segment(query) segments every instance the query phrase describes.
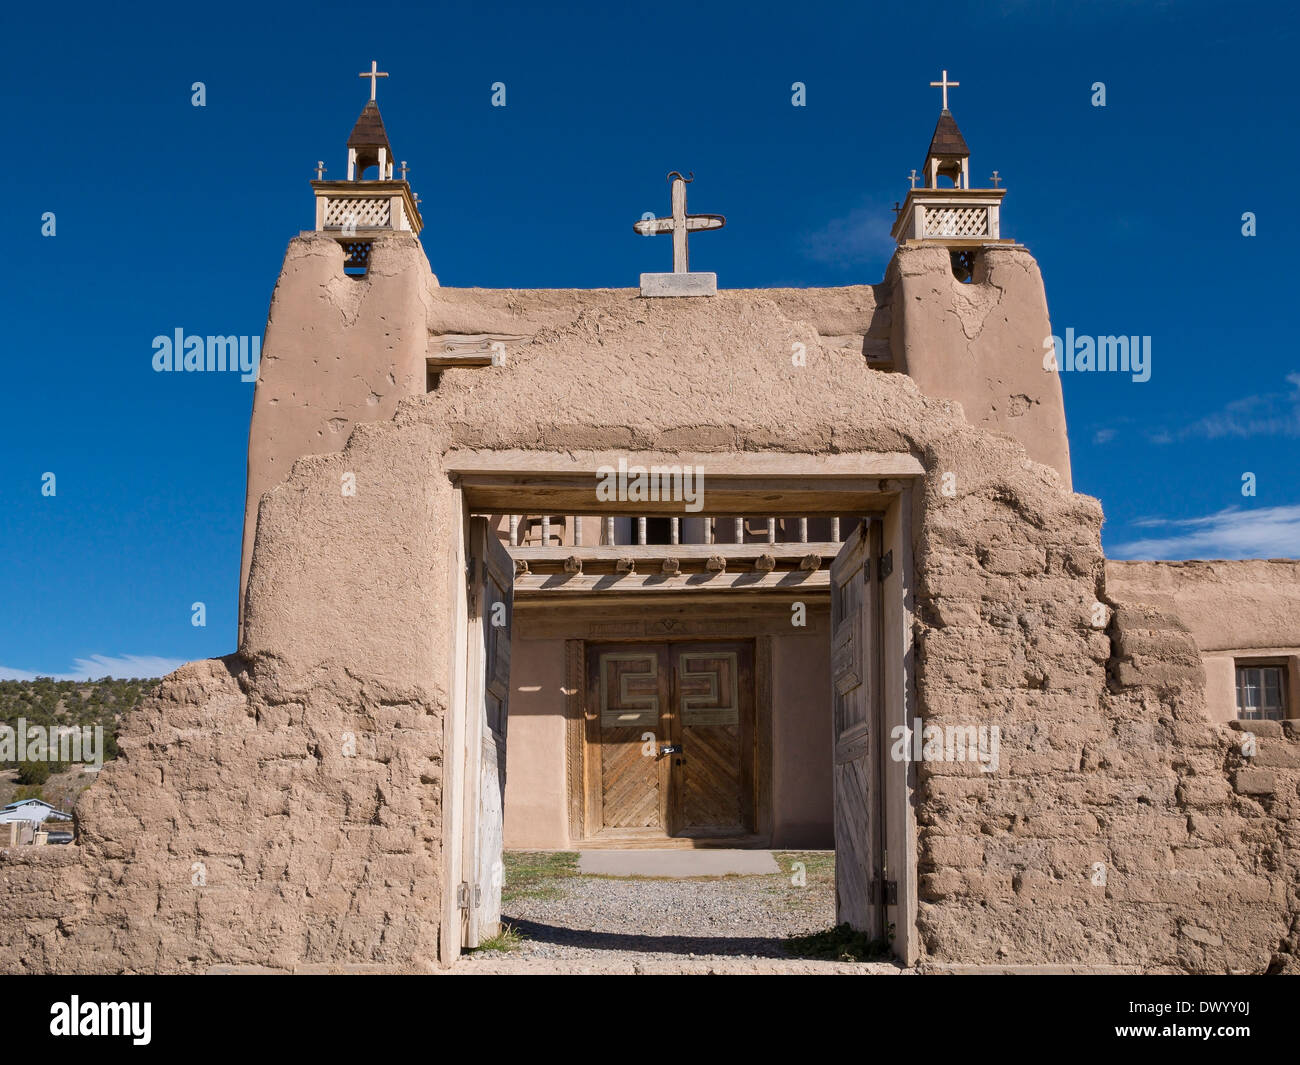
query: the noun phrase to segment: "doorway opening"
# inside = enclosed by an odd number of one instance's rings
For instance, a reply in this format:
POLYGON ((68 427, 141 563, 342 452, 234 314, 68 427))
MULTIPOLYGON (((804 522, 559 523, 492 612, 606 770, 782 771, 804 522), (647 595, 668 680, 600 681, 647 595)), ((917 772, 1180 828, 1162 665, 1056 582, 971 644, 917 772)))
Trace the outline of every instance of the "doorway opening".
MULTIPOLYGON (((534 807, 513 815, 505 804, 510 698, 547 687, 510 674, 512 618, 545 617, 557 626, 564 662, 544 668, 562 676, 563 760, 568 852, 768 847, 773 839, 774 765, 786 742, 772 724, 784 706, 773 694, 773 650, 788 634, 763 630, 760 615, 821 601, 825 696, 817 706, 830 748, 822 781, 833 794, 835 920, 875 939, 887 939, 904 963, 915 959, 915 835, 910 764, 888 761, 889 734, 911 722, 911 497, 920 464, 909 455, 710 456, 709 512, 727 519, 683 515, 680 504, 592 504, 597 469, 611 464, 611 455, 465 452, 451 455, 450 470, 464 518, 458 553, 466 578, 456 642, 444 793, 445 882, 441 956, 444 964, 488 939, 501 925, 503 819, 540 816, 534 807), (800 539, 801 530, 823 527, 846 532, 843 542, 800 539), (643 531, 624 547, 608 529, 616 520, 643 531), (702 522, 707 535, 683 544, 684 521, 702 522), (590 547, 581 535, 589 521, 604 534, 590 547)), ((785 691, 800 667, 797 655, 784 668, 785 691)), ((515 640, 521 671, 528 650, 515 640)), ((650 464, 658 456, 621 456, 650 464)))

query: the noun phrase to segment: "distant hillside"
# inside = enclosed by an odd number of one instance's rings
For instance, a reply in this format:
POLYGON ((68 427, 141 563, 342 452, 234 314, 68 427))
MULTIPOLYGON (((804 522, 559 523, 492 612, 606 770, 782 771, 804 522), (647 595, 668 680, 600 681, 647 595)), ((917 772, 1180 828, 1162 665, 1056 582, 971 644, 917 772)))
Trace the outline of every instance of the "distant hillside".
POLYGON ((151 678, 115 679, 111 678, 95 681, 56 681, 49 678, 39 678, 32 681, 0 680, 0 724, 15 725, 19 717, 24 718, 29 725, 99 725, 114 732, 123 715, 133 709, 148 692, 161 681, 151 678))
MULTIPOLYGON (((102 726, 104 739, 103 760, 108 761, 117 755, 116 738, 123 720, 160 681, 154 678, 107 679, 96 681, 56 681, 49 678, 39 678, 33 681, 0 680, 0 724, 17 729, 20 717, 29 726, 102 726)), ((77 793, 94 778, 80 766, 9 761, 0 763, 0 805, 20 798, 41 797, 61 808, 69 808, 77 793)))

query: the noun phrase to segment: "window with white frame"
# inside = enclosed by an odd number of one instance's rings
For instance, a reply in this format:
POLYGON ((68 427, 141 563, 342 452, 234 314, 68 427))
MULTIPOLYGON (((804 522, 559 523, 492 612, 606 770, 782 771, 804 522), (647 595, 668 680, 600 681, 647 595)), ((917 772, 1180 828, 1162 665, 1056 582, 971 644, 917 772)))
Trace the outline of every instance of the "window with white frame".
POLYGON ((1247 663, 1236 666, 1236 697, 1238 718, 1244 720, 1280 720, 1286 717, 1285 666, 1278 664, 1247 663))

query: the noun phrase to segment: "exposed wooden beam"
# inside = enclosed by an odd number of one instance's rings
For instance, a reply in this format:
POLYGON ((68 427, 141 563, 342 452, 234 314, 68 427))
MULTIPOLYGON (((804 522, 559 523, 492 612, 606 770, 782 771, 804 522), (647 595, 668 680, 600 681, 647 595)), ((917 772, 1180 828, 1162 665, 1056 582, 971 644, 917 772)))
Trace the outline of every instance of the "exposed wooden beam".
POLYGON ((685 592, 703 594, 713 592, 816 592, 828 590, 830 585, 829 570, 818 571, 748 572, 712 572, 670 575, 660 573, 596 574, 526 574, 515 578, 514 589, 516 595, 546 594, 603 594, 685 592))

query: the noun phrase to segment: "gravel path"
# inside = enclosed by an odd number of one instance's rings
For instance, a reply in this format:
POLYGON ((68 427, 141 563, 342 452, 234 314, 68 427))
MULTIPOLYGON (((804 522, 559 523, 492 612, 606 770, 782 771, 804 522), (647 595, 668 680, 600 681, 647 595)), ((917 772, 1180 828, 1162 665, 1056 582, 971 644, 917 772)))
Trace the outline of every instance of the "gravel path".
POLYGON ((827 930, 834 925, 833 858, 827 854, 776 853, 781 873, 685 879, 620 878, 577 874, 573 855, 535 856, 546 865, 540 871, 524 851, 508 855, 503 919, 524 937, 515 951, 475 951, 461 965, 501 971, 538 971, 549 967, 555 971, 803 971, 853 969, 861 971, 893 967, 793 959, 783 947, 784 937, 827 930), (803 884, 791 883, 796 860, 803 863, 803 884))

